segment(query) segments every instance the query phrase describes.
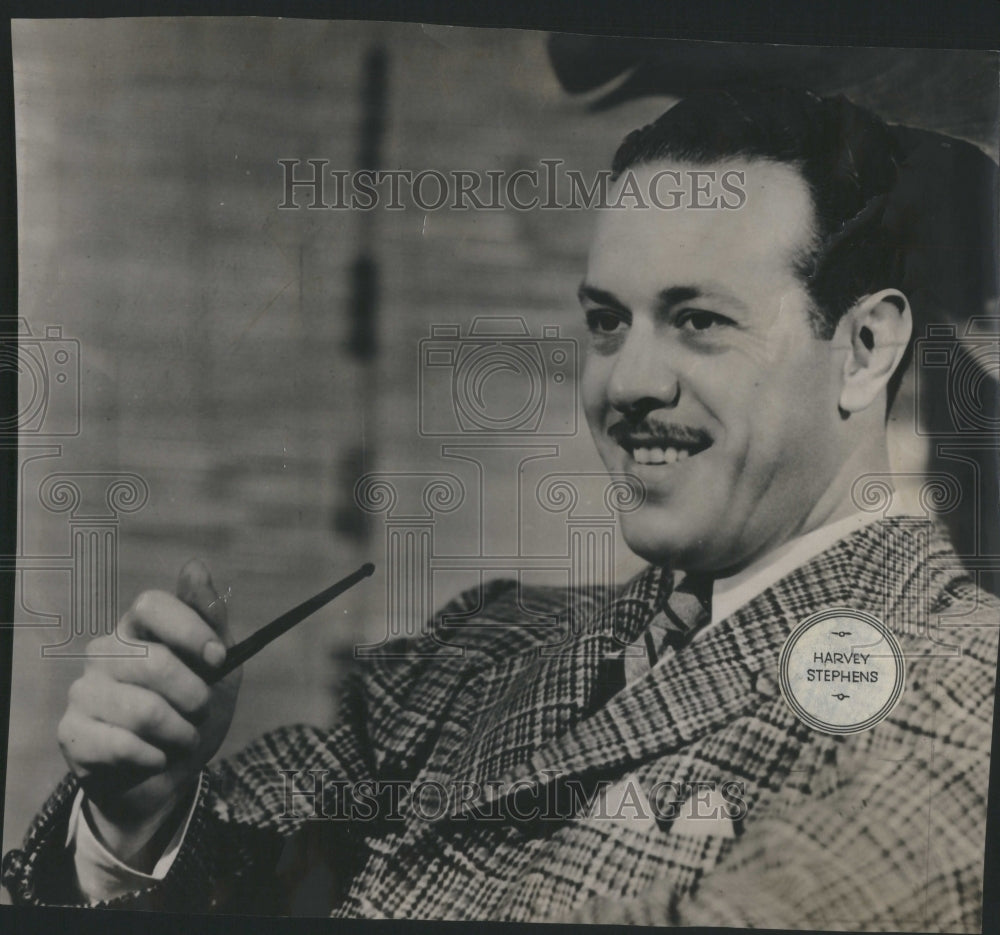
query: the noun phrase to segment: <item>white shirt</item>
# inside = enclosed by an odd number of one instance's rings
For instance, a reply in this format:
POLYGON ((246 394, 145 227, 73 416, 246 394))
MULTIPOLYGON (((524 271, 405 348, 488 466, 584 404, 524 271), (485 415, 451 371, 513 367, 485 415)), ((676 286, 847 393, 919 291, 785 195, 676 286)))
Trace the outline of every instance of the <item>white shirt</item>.
POLYGON ((149 875, 130 867, 110 853, 97 838, 83 809, 84 792, 80 790, 75 797, 69 819, 66 846, 74 846, 74 862, 80 890, 93 902, 107 900, 147 886, 154 881, 164 879, 179 850, 194 812, 196 797, 192 796, 192 801, 185 820, 179 827, 149 875))
MULTIPOLYGON (((713 584, 711 623, 697 632, 696 639, 793 570, 800 567, 844 537, 880 518, 881 514, 858 513, 790 540, 732 577, 716 579, 713 584)), ((134 870, 108 852, 95 835, 82 809, 83 794, 81 790, 74 802, 69 822, 67 846, 75 846, 74 861, 81 890, 94 902, 110 899, 144 887, 166 876, 181 846, 194 810, 194 799, 187 816, 150 874, 134 870)))
POLYGON ((790 540, 739 572, 727 578, 717 578, 713 583, 711 607, 711 622, 696 635, 695 640, 708 629, 724 619, 791 572, 805 564, 843 538, 881 518, 884 514, 864 513, 859 512, 790 540))

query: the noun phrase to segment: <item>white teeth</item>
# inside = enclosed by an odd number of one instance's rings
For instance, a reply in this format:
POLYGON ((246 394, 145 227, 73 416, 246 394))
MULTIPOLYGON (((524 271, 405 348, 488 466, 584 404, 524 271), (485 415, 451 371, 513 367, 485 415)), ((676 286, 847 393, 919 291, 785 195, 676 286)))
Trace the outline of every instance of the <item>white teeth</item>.
POLYGON ((673 464, 680 460, 688 459, 691 453, 688 449, 671 447, 662 448, 656 447, 636 447, 632 453, 632 458, 638 464, 646 465, 673 464))

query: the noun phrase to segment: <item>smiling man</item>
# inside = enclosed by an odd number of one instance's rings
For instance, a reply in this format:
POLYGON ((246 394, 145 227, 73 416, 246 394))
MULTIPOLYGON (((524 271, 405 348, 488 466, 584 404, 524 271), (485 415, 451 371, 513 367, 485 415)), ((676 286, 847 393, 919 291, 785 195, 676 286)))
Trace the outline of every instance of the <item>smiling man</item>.
MULTIPOLYGON (((798 268, 818 239, 810 189, 797 168, 760 156, 708 163, 706 172, 736 171, 746 182, 747 203, 738 211, 607 209, 599 221, 581 298, 593 340, 582 387, 588 419, 607 469, 640 477, 647 492, 643 508, 622 518, 628 544, 649 561, 727 575, 763 557, 787 540, 857 512, 850 486, 864 472, 889 470, 885 438, 885 389, 907 348, 912 326, 907 300, 896 288, 867 292, 835 323, 820 314, 798 268)), ((670 162, 626 166, 644 187, 670 162)))
POLYGON ((909 353, 913 325, 893 196, 908 155, 881 120, 852 104, 796 91, 695 94, 625 140, 613 162, 618 185, 650 190, 659 172, 714 172, 743 180, 740 209, 613 207, 600 212, 580 296, 591 337, 582 388, 589 425, 609 471, 638 477, 645 497, 622 521, 625 539, 650 565, 606 604, 575 600, 568 642, 551 646, 552 629, 531 625, 524 608, 566 619, 567 595, 501 581, 444 608, 432 633, 368 663, 350 688, 343 721, 333 732, 299 726, 272 733, 235 758, 208 766, 232 718, 236 682, 207 688, 205 672, 220 661, 225 625, 204 567, 186 566, 177 594, 143 594, 121 623, 133 638, 150 640, 150 665, 93 656, 72 694, 59 734, 71 770, 5 868, 5 880, 17 900, 205 910, 286 912, 316 905, 301 896, 317 865, 326 909, 339 916, 669 923, 978 932, 999 603, 968 578, 945 536, 924 518, 863 512, 858 482, 890 474, 885 421, 909 353), (820 716, 792 703, 783 649, 803 622, 829 612, 848 623, 824 626, 808 659, 824 714, 895 677, 875 716, 817 728, 820 716), (430 808, 426 791, 441 792, 446 809, 430 808))

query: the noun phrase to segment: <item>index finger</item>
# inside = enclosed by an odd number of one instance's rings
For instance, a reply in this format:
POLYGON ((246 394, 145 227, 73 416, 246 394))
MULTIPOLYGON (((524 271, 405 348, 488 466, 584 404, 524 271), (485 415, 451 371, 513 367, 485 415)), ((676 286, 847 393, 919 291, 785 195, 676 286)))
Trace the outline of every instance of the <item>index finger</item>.
POLYGON ((165 644, 183 658, 216 667, 225 657, 225 649, 217 634, 201 615, 177 597, 163 591, 152 590, 141 593, 123 619, 123 627, 128 635, 165 644))

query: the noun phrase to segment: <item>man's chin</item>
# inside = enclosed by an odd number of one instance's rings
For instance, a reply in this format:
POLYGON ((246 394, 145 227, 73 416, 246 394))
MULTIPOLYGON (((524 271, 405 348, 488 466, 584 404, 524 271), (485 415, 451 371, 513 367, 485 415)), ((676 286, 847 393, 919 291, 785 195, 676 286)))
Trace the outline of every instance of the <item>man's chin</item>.
POLYGON ((620 519, 622 534, 629 548, 644 560, 657 565, 671 565, 678 568, 685 568, 691 562, 697 561, 697 556, 703 551, 707 538, 703 525, 694 523, 691 517, 680 515, 675 510, 659 510, 644 506, 634 513, 621 515, 620 519))

